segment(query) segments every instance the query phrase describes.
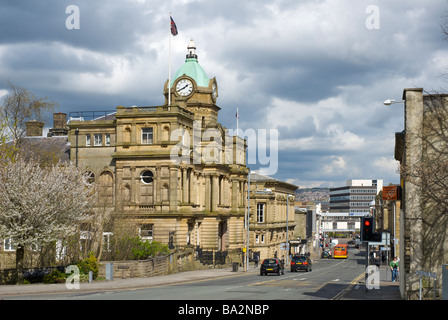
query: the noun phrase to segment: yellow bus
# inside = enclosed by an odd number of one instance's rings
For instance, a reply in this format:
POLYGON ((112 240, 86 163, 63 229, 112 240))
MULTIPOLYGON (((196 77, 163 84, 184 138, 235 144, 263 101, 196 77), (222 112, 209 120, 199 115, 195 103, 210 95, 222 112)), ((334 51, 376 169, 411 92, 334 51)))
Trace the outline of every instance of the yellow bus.
POLYGON ((348 258, 348 245, 346 244, 339 244, 334 247, 334 253, 333 257, 336 258, 348 258))

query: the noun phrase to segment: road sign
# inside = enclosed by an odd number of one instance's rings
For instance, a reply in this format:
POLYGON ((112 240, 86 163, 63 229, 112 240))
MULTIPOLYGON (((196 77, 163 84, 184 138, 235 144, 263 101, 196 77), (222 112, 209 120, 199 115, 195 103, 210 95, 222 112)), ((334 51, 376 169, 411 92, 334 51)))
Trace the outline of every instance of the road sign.
POLYGON ((424 276, 428 277, 437 278, 437 277, 436 273, 434 273, 426 271, 419 270, 415 272, 417 273, 416 274, 420 276, 424 276))

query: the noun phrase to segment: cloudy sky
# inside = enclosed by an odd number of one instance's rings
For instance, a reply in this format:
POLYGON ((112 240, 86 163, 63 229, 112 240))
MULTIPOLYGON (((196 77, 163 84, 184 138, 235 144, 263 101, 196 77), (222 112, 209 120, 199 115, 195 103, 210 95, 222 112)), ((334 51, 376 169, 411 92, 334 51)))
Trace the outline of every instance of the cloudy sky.
MULTIPOLYGON (((163 85, 168 78, 169 34, 169 12, 177 25, 180 34, 172 39, 172 75, 184 63, 187 45, 191 37, 195 40, 199 62, 210 78, 217 77, 219 89, 219 120, 225 127, 236 128, 235 112, 239 109, 239 128, 243 130, 253 129, 278 130, 278 169, 273 176, 301 187, 335 187, 344 185, 347 179, 383 179, 385 184, 399 182, 394 154, 394 133, 403 130, 403 104, 383 105, 385 99, 401 100, 403 88, 421 87, 428 91, 448 90, 447 78, 443 76, 448 66, 448 44, 441 31, 448 7, 447 0, 225 0, 51 0, 41 1, 2 1, 0 5, 0 96, 6 95, 9 82, 57 102, 57 111, 113 110, 118 106, 147 106, 164 104, 163 85), (79 7, 79 29, 69 29, 66 22, 73 25, 71 5, 79 7)), ((257 162, 250 167, 256 170, 264 166, 257 162)))

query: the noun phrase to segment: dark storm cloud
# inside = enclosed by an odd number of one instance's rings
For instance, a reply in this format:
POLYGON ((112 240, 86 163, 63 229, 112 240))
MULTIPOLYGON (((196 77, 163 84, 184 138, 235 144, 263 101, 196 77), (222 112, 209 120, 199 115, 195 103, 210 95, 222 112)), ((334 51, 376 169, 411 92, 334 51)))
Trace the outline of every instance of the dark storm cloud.
POLYGON ((60 42, 74 47, 111 53, 132 52, 135 48, 136 34, 145 32, 149 34, 157 30, 150 23, 154 20, 151 14, 143 15, 141 6, 135 5, 121 1, 75 1, 47 0, 45 1, 9 1, 1 6, 0 17, 1 24, 0 33, 0 43, 9 44, 15 43, 60 42), (66 29, 66 20, 71 17, 72 12, 65 13, 69 5, 75 5, 79 8, 80 16, 80 30, 66 29))
POLYGON ((290 179, 313 186, 340 183, 352 178, 383 178, 388 182, 396 182, 397 176, 393 167, 393 139, 395 131, 402 130, 403 121, 400 106, 385 108, 381 103, 388 98, 401 99, 402 88, 417 86, 435 90, 441 87, 440 71, 448 64, 446 44, 439 28, 447 7, 446 1, 436 0, 430 4, 420 0, 396 1, 391 2, 343 0, 273 0, 269 1, 131 0, 110 1, 102 0, 49 0, 45 1, 3 1, 0 7, 0 90, 6 89, 8 81, 59 102, 59 111, 108 110, 119 105, 161 105, 164 100, 161 89, 168 76, 168 21, 170 10, 179 30, 179 35, 173 39, 172 74, 183 64, 189 39, 195 38, 200 62, 210 77, 216 76, 219 84, 220 123, 229 128, 236 128, 235 111, 239 106, 240 128, 279 129, 279 167, 275 177, 284 180, 290 179), (380 9, 381 26, 379 30, 368 30, 365 25, 367 5, 375 5, 380 9), (81 19, 79 30, 68 30, 65 25, 68 15, 65 8, 70 5, 79 6, 81 19))

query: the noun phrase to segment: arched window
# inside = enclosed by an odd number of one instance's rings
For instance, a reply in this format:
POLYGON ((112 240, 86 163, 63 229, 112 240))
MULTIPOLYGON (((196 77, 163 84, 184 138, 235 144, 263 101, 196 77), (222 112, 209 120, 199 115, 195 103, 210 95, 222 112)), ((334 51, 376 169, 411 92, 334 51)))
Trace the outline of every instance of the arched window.
POLYGON ((89 171, 87 172, 86 173, 84 177, 84 182, 89 185, 92 185, 95 181, 95 176, 93 172, 89 171))
POLYGON ((153 204, 154 202, 154 179, 153 172, 149 170, 146 170, 141 172, 140 177, 141 184, 140 185, 140 202, 146 204, 153 204))
POLYGON ((98 180, 99 186, 99 193, 100 197, 104 199, 106 204, 112 204, 113 202, 114 190, 114 186, 113 175, 111 172, 107 171, 103 171, 100 175, 98 180))

